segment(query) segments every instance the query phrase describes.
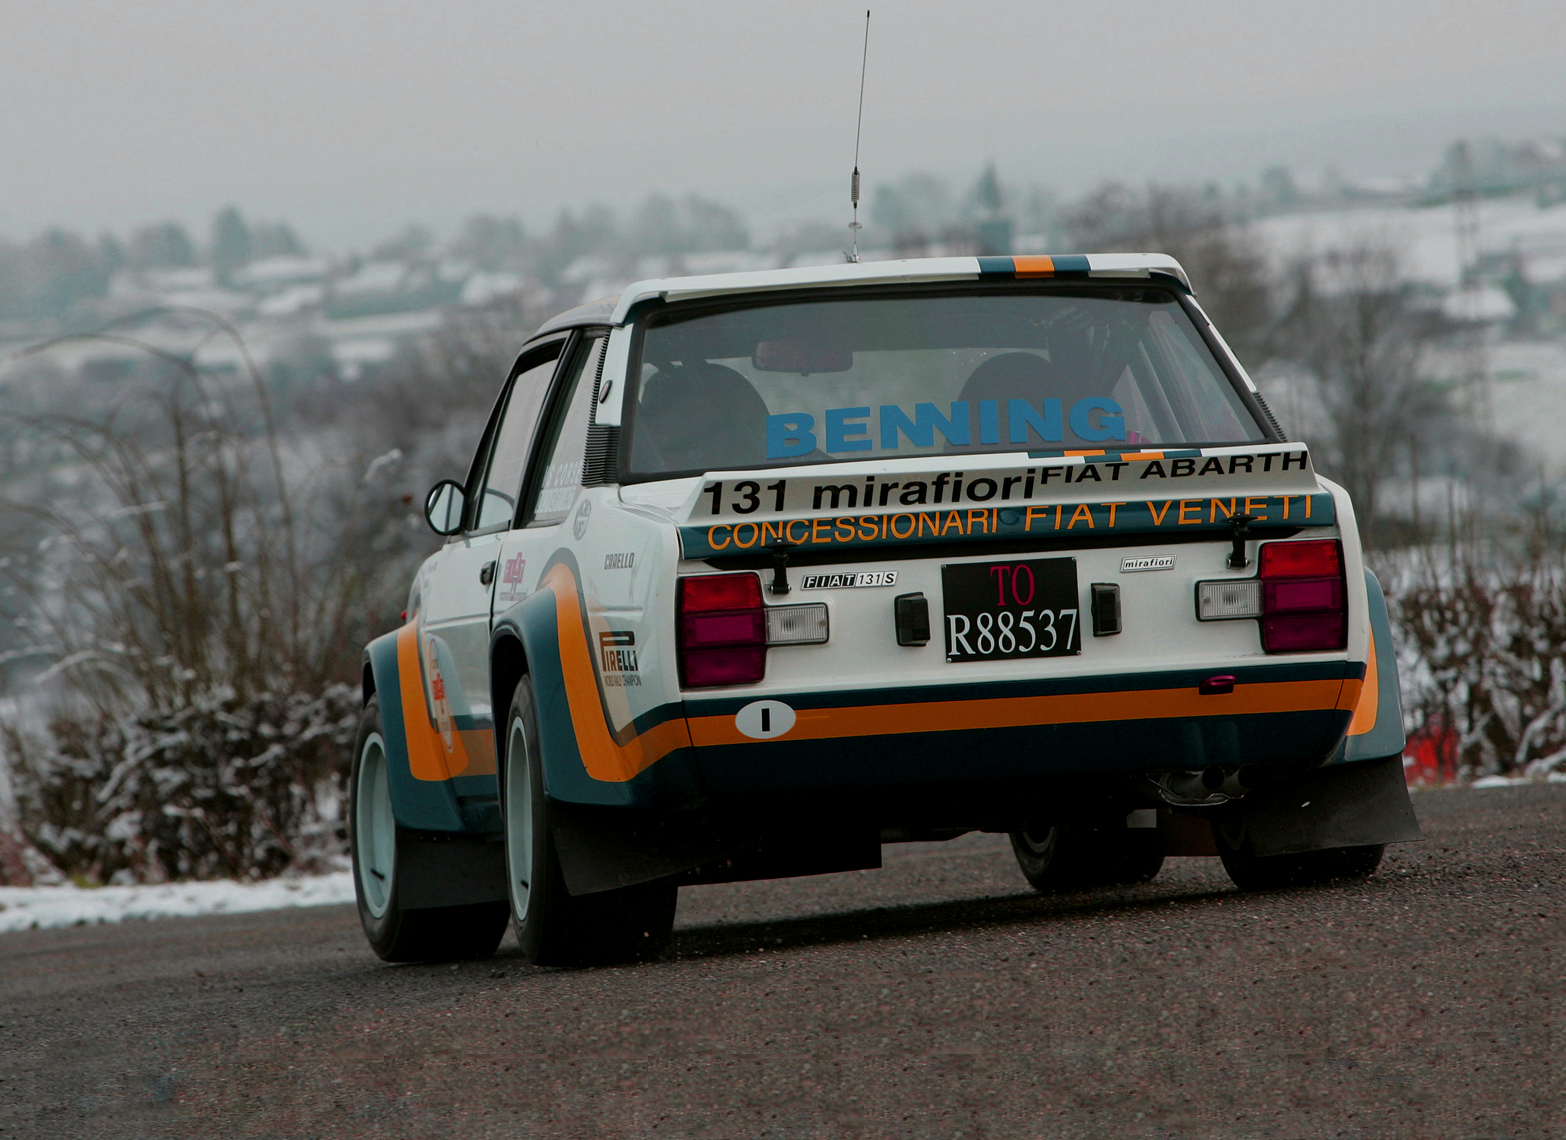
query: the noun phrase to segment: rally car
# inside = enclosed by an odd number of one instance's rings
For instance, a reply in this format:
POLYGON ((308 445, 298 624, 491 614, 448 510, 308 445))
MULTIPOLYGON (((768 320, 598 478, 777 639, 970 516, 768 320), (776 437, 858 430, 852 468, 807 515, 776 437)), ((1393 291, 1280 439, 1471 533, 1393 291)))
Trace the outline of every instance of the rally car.
POLYGON ((1151 878, 1167 854, 1216 854, 1242 889, 1372 873, 1386 844, 1419 838, 1399 763, 1404 741, 1388 618, 1343 489, 1317 474, 1306 444, 1289 440, 1170 257, 1121 254, 896 261, 648 281, 550 320, 524 347, 504 384, 465 480, 439 482, 426 500, 429 523, 447 541, 417 572, 403 626, 368 645, 362 670, 365 707, 352 770, 352 847, 360 915, 371 947, 388 961, 491 954, 511 920, 527 960, 564 965, 655 955, 670 935, 678 886, 878 867, 885 842, 944 839, 974 830, 1008 833, 1024 876, 1040 891, 1151 878))

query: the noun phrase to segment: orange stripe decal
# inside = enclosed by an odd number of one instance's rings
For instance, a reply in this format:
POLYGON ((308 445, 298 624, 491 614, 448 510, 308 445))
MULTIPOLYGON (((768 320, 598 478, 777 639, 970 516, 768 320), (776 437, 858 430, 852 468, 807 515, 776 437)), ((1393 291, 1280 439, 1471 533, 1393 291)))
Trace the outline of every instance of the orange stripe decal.
POLYGON ((578 749, 589 777, 606 782, 626 782, 677 748, 689 747, 692 742, 685 718, 674 718, 646 730, 621 746, 611 734, 602 709, 586 630, 582 618, 576 580, 567 565, 557 564, 549 570, 540 586, 555 593, 558 643, 564 685, 578 749))
MULTIPOLYGON (((797 711, 795 727, 779 739, 796 740, 1096 722, 1101 721, 1226 716, 1352 708, 1341 703, 1349 686, 1355 686, 1351 700, 1358 700, 1358 681, 1321 680, 1243 684, 1227 695, 1200 695, 1194 687, 1170 689, 931 702, 797 711)), ((697 746, 760 743, 739 733, 732 715, 689 718, 691 738, 697 746)))
POLYGON ((1019 278, 1053 276, 1055 272, 1053 257, 1042 255, 1013 257, 1015 276, 1019 278))
POLYGON ((1362 735, 1372 730, 1377 722, 1379 700, 1377 657, 1373 630, 1370 637, 1366 674, 1348 731, 1348 735, 1362 735))
MULTIPOLYGON (((400 628, 396 637, 399 684, 407 749, 411 773, 417 779, 428 781, 444 781, 453 774, 447 763, 447 751, 439 734, 429 719, 422 681, 422 671, 416 626, 412 621, 400 628)), ((465 749, 458 772, 467 766, 465 749)))

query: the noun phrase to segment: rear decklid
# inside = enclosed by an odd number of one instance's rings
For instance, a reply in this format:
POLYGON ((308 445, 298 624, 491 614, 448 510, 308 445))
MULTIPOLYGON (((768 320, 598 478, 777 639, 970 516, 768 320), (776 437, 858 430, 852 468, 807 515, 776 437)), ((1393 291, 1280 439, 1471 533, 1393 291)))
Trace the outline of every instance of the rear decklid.
POLYGON ((1319 483, 1304 443, 1269 443, 1242 446, 1167 450, 1030 452, 1025 461, 1014 455, 937 456, 753 472, 717 472, 695 483, 679 511, 681 548, 685 558, 726 559, 783 548, 798 566, 871 557, 917 557, 929 554, 914 548, 960 542, 1008 547, 1143 542, 1225 541, 1243 516, 1255 535, 1336 526, 1333 499, 1319 483))

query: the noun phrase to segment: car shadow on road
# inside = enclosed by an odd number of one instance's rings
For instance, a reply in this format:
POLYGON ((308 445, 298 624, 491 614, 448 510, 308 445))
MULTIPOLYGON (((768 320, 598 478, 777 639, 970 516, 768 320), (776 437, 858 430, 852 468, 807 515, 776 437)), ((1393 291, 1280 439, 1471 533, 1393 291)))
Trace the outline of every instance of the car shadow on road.
POLYGON ((884 940, 942 932, 1009 926, 1040 926, 1057 919, 1079 920, 1098 916, 1127 914, 1234 897, 1234 891, 1204 890, 1175 894, 1150 892, 1147 888, 1120 888, 1091 894, 1080 892, 1050 896, 1027 893, 904 905, 786 919, 686 927, 676 931, 664 960, 689 960, 836 944, 884 940))

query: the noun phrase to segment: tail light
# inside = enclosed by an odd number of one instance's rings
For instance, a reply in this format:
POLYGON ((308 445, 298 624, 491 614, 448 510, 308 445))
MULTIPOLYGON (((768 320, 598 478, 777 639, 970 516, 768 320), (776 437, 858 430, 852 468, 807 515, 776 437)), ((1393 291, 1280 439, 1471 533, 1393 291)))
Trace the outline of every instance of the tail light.
POLYGON ((1346 589, 1341 543, 1337 540, 1264 542, 1260 548, 1260 569, 1258 578, 1209 580, 1197 583, 1197 615, 1202 621, 1260 618, 1262 646, 1268 654, 1344 649, 1347 642, 1347 614, 1346 589))
POLYGON ((766 618, 759 576, 748 573, 691 576, 678 579, 678 655, 682 685, 693 687, 760 682, 765 672, 766 618))
POLYGON ((755 683, 763 679, 768 644, 813 644, 828 641, 828 616, 825 604, 765 607, 759 576, 751 572, 681 577, 677 583, 677 645, 681 684, 687 688, 755 683))
POLYGON ((1346 585, 1340 541, 1334 540, 1265 543, 1261 546, 1259 576, 1262 589, 1261 635, 1264 651, 1272 653, 1343 649, 1347 643, 1346 585))

